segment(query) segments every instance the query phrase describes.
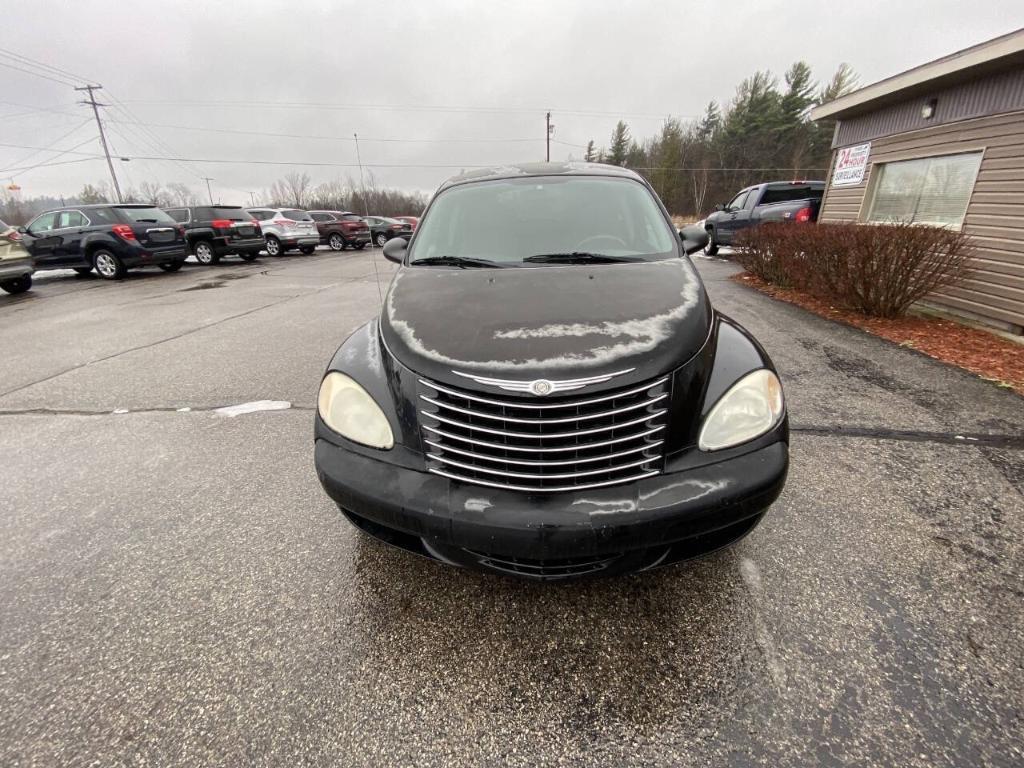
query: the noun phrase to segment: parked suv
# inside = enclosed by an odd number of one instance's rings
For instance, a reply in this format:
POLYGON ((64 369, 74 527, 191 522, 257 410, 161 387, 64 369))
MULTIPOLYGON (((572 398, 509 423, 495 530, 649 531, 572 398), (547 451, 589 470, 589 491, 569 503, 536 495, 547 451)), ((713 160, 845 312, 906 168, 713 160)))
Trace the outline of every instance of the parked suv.
POLYGON ((87 274, 94 269, 103 279, 121 279, 129 268, 151 265, 158 266, 165 271, 178 271, 188 256, 183 228, 162 210, 147 204, 102 204, 73 206, 41 213, 26 227, 20 229, 26 247, 33 257, 37 270, 70 268, 81 274, 87 274))
POLYGON ((368 216, 364 219, 369 226, 373 241, 377 246, 382 246, 392 238, 400 237, 411 240, 413 233, 413 227, 408 223, 392 218, 368 216))
POLYGON ((0 220, 0 288, 10 294, 22 293, 30 289, 34 270, 31 256, 22 243, 22 236, 17 230, 0 220))
POLYGON ((370 242, 370 232, 369 227, 359 215, 350 212, 330 211, 310 211, 309 214, 314 221, 320 236, 320 243, 328 245, 335 251, 340 251, 347 247, 362 249, 370 242))
POLYGON ((172 218, 184 226, 188 245, 198 262, 205 265, 216 265, 223 256, 235 254, 246 261, 253 261, 265 246, 260 224, 241 206, 195 206, 164 209, 172 218))
POLYGON ((247 212, 260 223, 266 240, 266 252, 272 256, 283 255, 286 251, 297 248, 304 254, 312 254, 321 240, 316 224, 308 212, 296 209, 251 208, 247 212))

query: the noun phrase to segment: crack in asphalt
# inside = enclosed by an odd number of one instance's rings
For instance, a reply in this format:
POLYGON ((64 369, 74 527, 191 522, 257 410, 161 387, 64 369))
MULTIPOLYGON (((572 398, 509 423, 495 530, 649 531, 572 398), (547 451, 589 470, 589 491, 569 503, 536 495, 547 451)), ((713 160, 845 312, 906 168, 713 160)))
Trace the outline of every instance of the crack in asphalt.
MULTIPOLYGON (((42 378, 0 393, 0 399, 32 387, 50 381, 77 370, 114 359, 126 354, 147 349, 194 334, 232 320, 238 319, 275 306, 297 299, 313 295, 333 288, 347 282, 352 282, 360 278, 347 278, 310 291, 305 291, 232 315, 220 319, 182 332, 177 334, 123 350, 67 368, 42 378)), ((6 415, 5 411, 0 411, 0 415, 6 415)))
POLYGON ((822 426, 790 426, 790 432, 827 437, 840 437, 878 439, 911 442, 925 442, 958 445, 1006 448, 1016 450, 1024 450, 1024 435, 959 432, 944 432, 855 427, 842 425, 822 426))
MULTIPOLYGON (((945 432, 858 427, 845 425, 790 425, 790 432, 821 437, 863 439, 875 439, 902 442, 934 443, 967 447, 980 447, 1016 450, 1024 450, 1024 435, 980 433, 972 432, 945 432)), ((127 409, 121 407, 100 409, 39 407, 18 409, 0 409, 0 417, 37 416, 106 416, 141 415, 161 413, 206 413, 237 405, 237 402, 214 405, 190 406, 181 404, 168 406, 149 406, 127 409)), ((316 404, 298 404, 293 402, 288 410, 304 412, 316 411, 316 404)))

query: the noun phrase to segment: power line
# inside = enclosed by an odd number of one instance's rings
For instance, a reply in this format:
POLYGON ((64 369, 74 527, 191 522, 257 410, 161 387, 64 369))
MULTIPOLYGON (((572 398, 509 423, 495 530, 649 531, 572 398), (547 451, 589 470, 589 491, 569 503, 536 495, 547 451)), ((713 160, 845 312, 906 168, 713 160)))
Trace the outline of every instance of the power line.
MULTIPOLYGON (((230 134, 262 136, 282 138, 290 138, 354 142, 355 138, 344 136, 335 136, 304 134, 283 133, 234 129, 229 129, 141 122, 135 123, 129 123, 125 121, 107 121, 122 124, 129 124, 148 127, 186 130, 230 134)), ((422 139, 374 138, 360 137, 359 141, 363 142, 414 143, 520 143, 535 142, 536 138, 442 138, 422 139)))
MULTIPOLYGON (((132 104, 241 108, 256 107, 283 108, 287 109, 302 108, 333 110, 372 110, 387 111, 473 113, 484 114, 533 114, 546 112, 548 108, 534 107, 491 107, 448 105, 409 105, 357 103, 349 104, 313 102, 261 101, 169 100, 156 100, 139 99, 127 101, 132 104)), ((673 116, 685 119, 698 119, 697 115, 673 115, 669 112, 663 113, 632 113, 615 111, 595 110, 554 109, 562 115, 652 119, 662 120, 673 116)))
POLYGON ((0 61, 0 66, 51 81, 52 82, 65 86, 73 86, 75 82, 64 81, 39 72, 15 66, 14 65, 4 61, 0 61))
MULTIPOLYGON (((11 171, 24 171, 33 170, 37 168, 55 166, 60 166, 88 162, 92 162, 103 159, 102 155, 98 155, 93 157, 83 157, 78 159, 55 162, 48 161, 29 166, 0 169, 0 175, 4 175, 11 171)), ((97 140, 98 136, 93 136, 86 143, 97 140)), ((70 153, 65 150, 61 155, 70 153)))
MULTIPOLYGON (((52 142, 44 149, 38 149, 33 151, 29 154, 14 162, 17 164, 24 163, 39 153, 49 151, 52 147, 77 131, 89 122, 89 118, 87 118, 77 125, 71 130, 61 136, 52 142)), ((53 158, 47 158, 52 160, 53 158)))
POLYGON ((13 51, 9 49, 0 48, 0 55, 13 59, 23 64, 47 71, 58 77, 65 77, 74 81, 85 83, 96 83, 92 79, 83 77, 79 75, 49 64, 44 63, 13 51))
POLYGON ((95 158, 82 158, 77 160, 58 162, 52 162, 56 159, 63 156, 80 147, 95 141, 99 135, 93 135, 82 142, 73 146, 70 149, 61 151, 46 160, 36 164, 20 168, 5 169, 8 170, 14 170, 19 171, 10 175, 9 178, 14 178, 36 168, 67 164, 100 159, 99 157, 95 158))
MULTIPOLYGON (((358 163, 345 163, 318 161, 282 161, 259 159, 207 158, 172 157, 141 155, 126 155, 127 160, 163 160, 181 162, 264 165, 282 166, 339 167, 358 168, 358 163)), ((722 172, 771 171, 776 170, 793 171, 792 165, 775 167, 628 167, 627 170, 642 171, 722 172)), ((508 162, 463 162, 441 164, 363 163, 363 167, 394 168, 481 168, 508 165, 508 162)), ((46 149, 43 147, 5 143, 0 143, 0 147, 27 149, 46 149)), ((72 154, 85 155, 92 159, 104 158, 101 154, 78 152, 68 153, 72 154)), ((827 168, 800 168, 805 171, 825 171, 827 168)))

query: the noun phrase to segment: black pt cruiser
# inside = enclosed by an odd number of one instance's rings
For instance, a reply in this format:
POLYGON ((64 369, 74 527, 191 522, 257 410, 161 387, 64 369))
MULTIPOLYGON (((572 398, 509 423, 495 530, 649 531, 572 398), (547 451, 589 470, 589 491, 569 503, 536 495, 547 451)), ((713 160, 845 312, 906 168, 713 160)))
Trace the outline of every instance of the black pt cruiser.
POLYGON ((390 285, 381 315, 352 334, 337 351, 320 385, 315 432, 315 465, 325 490, 355 526, 387 542, 445 562, 536 579, 556 579, 643 570, 697 556, 733 543, 754 528, 782 489, 788 469, 788 422, 780 382, 764 349, 739 324, 714 310, 688 254, 705 246, 703 229, 676 230, 652 188, 638 175, 617 166, 553 163, 505 167, 459 175, 439 187, 411 241, 389 240, 384 256, 401 264, 390 285))

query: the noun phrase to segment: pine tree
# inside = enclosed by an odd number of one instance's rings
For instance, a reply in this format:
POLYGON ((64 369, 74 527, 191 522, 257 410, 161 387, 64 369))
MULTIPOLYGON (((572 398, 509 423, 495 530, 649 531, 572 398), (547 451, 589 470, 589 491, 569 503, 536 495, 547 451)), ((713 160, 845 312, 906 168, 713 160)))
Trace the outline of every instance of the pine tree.
POLYGON ((597 158, 597 151, 596 151, 593 139, 589 140, 585 150, 584 161, 588 163, 596 162, 597 158))
POLYGON ((625 165, 630 150, 631 140, 628 127, 625 122, 620 120, 616 125, 611 136, 610 148, 606 156, 606 162, 610 164, 621 166, 625 165))

